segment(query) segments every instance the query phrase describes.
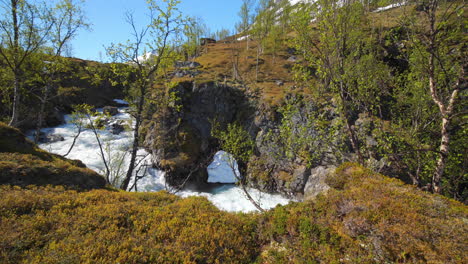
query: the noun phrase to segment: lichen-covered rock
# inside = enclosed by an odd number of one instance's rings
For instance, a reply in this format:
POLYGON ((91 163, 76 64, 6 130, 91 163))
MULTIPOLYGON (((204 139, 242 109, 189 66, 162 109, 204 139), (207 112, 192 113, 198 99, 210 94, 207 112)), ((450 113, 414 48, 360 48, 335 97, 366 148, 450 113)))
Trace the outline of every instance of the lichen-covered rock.
POLYGON ((330 187, 326 182, 327 176, 337 168, 333 166, 327 167, 323 166, 319 166, 314 168, 310 171, 310 175, 304 189, 304 200, 308 200, 313 199, 319 194, 327 191, 330 187))

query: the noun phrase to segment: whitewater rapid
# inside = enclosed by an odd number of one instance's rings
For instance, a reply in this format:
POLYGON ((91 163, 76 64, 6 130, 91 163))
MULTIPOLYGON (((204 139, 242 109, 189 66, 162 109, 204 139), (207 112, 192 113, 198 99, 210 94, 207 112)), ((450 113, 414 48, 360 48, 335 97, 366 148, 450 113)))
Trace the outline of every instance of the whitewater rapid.
MULTIPOLYGON (((213 162, 208 166, 208 182, 217 183, 224 183, 215 186, 207 191, 197 191, 186 189, 175 193, 181 197, 198 196, 202 196, 208 199, 216 206, 222 210, 233 212, 247 212, 258 211, 255 207, 246 197, 241 188, 235 185, 236 179, 232 170, 227 161, 229 154, 221 151, 215 155, 213 162)), ((122 172, 126 171, 130 156, 128 152, 131 146, 133 136, 133 132, 129 130, 123 132, 117 135, 112 134, 109 129, 98 130, 99 137, 104 144, 107 159, 117 164, 121 164, 122 172)), ((105 168, 94 133, 89 129, 82 132, 78 138, 73 149, 67 157, 70 159, 79 159, 89 168, 99 173, 104 174, 105 168)), ((56 154, 63 155, 67 152, 76 134, 76 128, 71 122, 72 119, 70 115, 65 115, 65 124, 55 127, 42 129, 41 131, 47 134, 61 135, 65 140, 51 143, 46 143, 38 144, 40 148, 56 154)), ((146 166, 139 171, 146 171, 146 175, 137 182, 137 191, 142 192, 153 192, 166 190, 165 172, 146 166)), ((292 201, 279 195, 274 195, 263 193, 255 189, 250 188, 248 193, 265 209, 269 209, 274 207, 279 204, 283 205, 292 201)), ((112 117, 110 123, 122 120, 130 127, 134 125, 127 108, 119 108, 119 114, 112 117)), ((143 149, 138 150, 138 156, 142 161, 139 165, 150 165, 150 154, 143 149)), ((28 137, 33 138, 33 132, 29 132, 28 137)), ((133 186, 134 176, 129 186, 133 186)), ((119 104, 124 101, 118 100, 119 104)))

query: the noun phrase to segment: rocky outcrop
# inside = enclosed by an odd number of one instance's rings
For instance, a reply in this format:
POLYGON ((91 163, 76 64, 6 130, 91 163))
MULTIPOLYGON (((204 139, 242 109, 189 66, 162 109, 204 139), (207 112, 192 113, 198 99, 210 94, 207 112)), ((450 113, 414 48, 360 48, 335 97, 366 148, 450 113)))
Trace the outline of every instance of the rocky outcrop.
POLYGON ((346 144, 346 139, 341 134, 337 115, 332 105, 320 105, 310 99, 296 96, 287 96, 285 102, 277 108, 263 106, 258 110, 255 122, 259 130, 256 136, 256 144, 257 152, 248 165, 248 177, 253 186, 267 192, 278 192, 300 199, 304 194, 304 189, 311 175, 311 169, 321 166, 330 166, 338 164, 344 160, 337 149, 346 144))
MULTIPOLYGON (((238 164, 247 170, 246 178, 251 186, 270 193, 281 193, 291 197, 311 199, 328 188, 324 181, 327 173, 333 168, 347 161, 356 161, 356 155, 352 154, 352 149, 340 116, 332 99, 319 103, 310 98, 296 95, 287 95, 283 103, 278 106, 263 104, 253 108, 244 90, 211 82, 198 85, 191 82, 183 82, 172 90, 179 99, 166 108, 153 107, 159 111, 152 113, 153 119, 145 124, 146 130, 145 147, 152 152, 154 165, 167 172, 167 183, 177 186, 188 181, 200 185, 207 184, 207 168, 215 153, 220 150, 216 139, 211 136, 212 121, 219 122, 222 130, 229 123, 238 122, 248 129, 255 143, 255 152, 247 164, 238 164)), ((355 129, 360 139, 365 139, 361 143, 366 158, 381 166, 382 162, 376 152, 374 134, 375 120, 361 114, 354 123, 355 129)))
POLYGON ((310 171, 310 175, 305 186, 304 191, 304 200, 310 200, 315 198, 319 194, 326 192, 330 187, 326 182, 326 180, 330 174, 334 172, 336 168, 335 166, 326 167, 324 166, 319 166, 314 168, 310 171))
POLYGON ((253 114, 248 99, 242 91, 237 88, 210 82, 198 85, 191 82, 183 82, 173 89, 179 100, 171 103, 169 107, 157 109, 153 114, 153 119, 145 124, 146 130, 145 147, 153 153, 153 162, 157 167, 166 171, 166 179, 169 184, 177 186, 185 182, 188 177, 188 182, 194 182, 198 184, 206 184, 208 176, 206 168, 219 148, 217 141, 211 135, 212 122, 217 121, 222 128, 235 121, 241 121, 246 125, 253 114))

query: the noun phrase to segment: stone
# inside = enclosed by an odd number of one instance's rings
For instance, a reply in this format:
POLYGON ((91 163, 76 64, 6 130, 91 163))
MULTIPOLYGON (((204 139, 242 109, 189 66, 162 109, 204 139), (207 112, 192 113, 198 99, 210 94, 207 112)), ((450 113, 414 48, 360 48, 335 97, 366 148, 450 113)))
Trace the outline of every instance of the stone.
POLYGON ((110 132, 115 135, 117 135, 124 131, 125 129, 125 128, 122 124, 118 123, 113 123, 115 124, 111 124, 110 132))
POLYGON ((284 81, 280 80, 276 80, 275 82, 277 86, 283 86, 284 85, 284 81))
POLYGON ((304 189, 304 200, 313 200, 316 196, 329 190, 330 186, 325 182, 329 174, 333 172, 337 168, 333 166, 327 167, 323 166, 319 166, 312 169, 304 189))
POLYGON ((302 193, 308 180, 310 176, 311 171, 307 169, 307 167, 303 165, 302 165, 298 167, 293 171, 293 178, 289 186, 291 192, 296 193, 302 193))
POLYGON ((56 142, 63 141, 65 140, 63 136, 55 134, 46 134, 42 132, 40 132, 39 137, 39 142, 42 143, 52 143, 56 142))
POLYGON ((295 48, 289 47, 288 47, 286 51, 287 51, 287 53, 292 55, 297 53, 297 50, 295 48))
POLYGON ((103 109, 103 113, 106 114, 113 116, 118 114, 119 112, 118 108, 113 106, 105 106, 103 109))
POLYGON ((287 60, 289 62, 295 62, 299 59, 297 57, 293 55, 294 56, 290 56, 287 60))

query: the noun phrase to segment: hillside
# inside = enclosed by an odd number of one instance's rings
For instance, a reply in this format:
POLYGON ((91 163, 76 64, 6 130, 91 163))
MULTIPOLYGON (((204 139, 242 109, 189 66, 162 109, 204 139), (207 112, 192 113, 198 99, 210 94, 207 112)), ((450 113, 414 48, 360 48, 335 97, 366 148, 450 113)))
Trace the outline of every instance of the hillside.
POLYGON ((43 186, 50 185, 60 185, 70 189, 81 190, 86 190, 100 188, 104 188, 106 183, 103 177, 95 172, 89 169, 79 160, 70 160, 58 155, 52 154, 38 148, 35 144, 30 141, 18 130, 8 126, 0 122, 0 185, 13 185, 25 187, 29 185, 43 186))

